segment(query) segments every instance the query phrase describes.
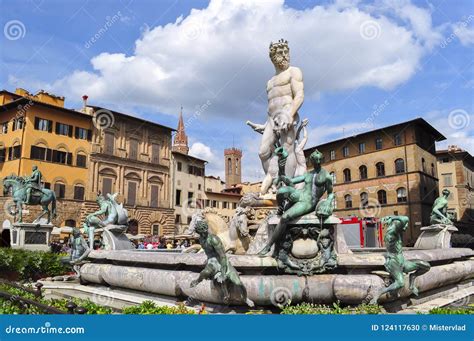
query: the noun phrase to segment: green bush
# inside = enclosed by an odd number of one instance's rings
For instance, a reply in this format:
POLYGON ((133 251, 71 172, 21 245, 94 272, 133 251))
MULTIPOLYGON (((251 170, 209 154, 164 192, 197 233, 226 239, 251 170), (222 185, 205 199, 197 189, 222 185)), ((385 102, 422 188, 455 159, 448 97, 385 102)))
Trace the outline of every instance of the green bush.
POLYGON ((354 307, 341 307, 339 303, 335 303, 331 306, 324 305, 320 305, 309 303, 302 303, 297 305, 291 306, 290 305, 286 306, 282 309, 281 314, 295 314, 293 315, 302 314, 378 314, 382 313, 381 307, 377 305, 362 304, 358 306, 354 307))
MULTIPOLYGON (((30 299, 42 304, 62 310, 66 312, 67 308, 66 306, 71 300, 67 299, 40 299, 31 293, 25 291, 15 287, 11 287, 7 284, 0 284, 0 290, 15 295, 30 299)), ((34 306, 29 306, 26 310, 22 310, 19 305, 0 297, 0 314, 42 314, 41 310, 34 306)), ((76 305, 78 307, 82 307, 87 309, 87 314, 110 314, 113 312, 111 308, 99 305, 89 300, 74 298, 72 300, 76 305)))
POLYGON ((2 273, 16 274, 20 280, 37 279, 44 277, 55 276, 63 274, 69 271, 67 267, 61 263, 61 255, 55 254, 50 252, 25 250, 21 249, 0 248, 0 278, 2 273))
POLYGON ((196 314, 195 311, 184 306, 184 304, 181 304, 176 307, 170 306, 157 306, 154 302, 150 301, 143 301, 140 305, 132 306, 124 308, 122 311, 123 314, 196 314))
POLYGON ((474 314, 474 305, 470 305, 467 307, 442 307, 434 308, 429 311, 429 314, 440 314, 459 315, 474 314))

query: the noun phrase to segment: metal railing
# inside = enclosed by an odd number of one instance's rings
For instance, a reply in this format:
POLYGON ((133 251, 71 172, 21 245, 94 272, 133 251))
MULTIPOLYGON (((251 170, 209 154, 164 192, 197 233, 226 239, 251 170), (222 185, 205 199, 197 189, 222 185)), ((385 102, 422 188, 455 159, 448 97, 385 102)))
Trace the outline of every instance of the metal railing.
MULTIPOLYGON (((83 307, 78 307, 73 301, 69 301, 66 305, 67 311, 64 311, 54 307, 44 304, 40 302, 7 292, 0 290, 0 298, 3 298, 17 305, 22 311, 26 311, 30 306, 34 306, 40 309, 43 313, 48 314, 78 314, 82 315, 87 313, 87 309, 83 307)), ((35 285, 35 289, 30 289, 16 283, 12 282, 2 279, 0 279, 0 284, 4 284, 13 288, 19 289, 27 293, 33 294, 37 298, 42 298, 42 289, 43 285, 39 281, 35 285)))

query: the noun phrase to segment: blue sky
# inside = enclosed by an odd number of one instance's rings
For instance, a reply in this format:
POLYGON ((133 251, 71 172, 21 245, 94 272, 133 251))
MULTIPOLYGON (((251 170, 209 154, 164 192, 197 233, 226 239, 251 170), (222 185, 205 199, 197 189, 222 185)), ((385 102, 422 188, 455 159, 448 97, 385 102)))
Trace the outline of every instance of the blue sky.
POLYGON ((244 124, 247 119, 263 123, 266 117, 265 84, 274 72, 268 57, 268 42, 284 37, 289 40, 292 64, 301 68, 305 79, 305 101, 299 115, 310 118, 310 139, 306 147, 359 132, 423 116, 449 139, 445 144, 457 144, 474 154, 473 110, 474 70, 474 2, 470 1, 305 1, 151 1, 127 0, 115 1, 1 0, 1 26, 5 29, 0 37, 2 69, 0 75, 0 87, 12 91, 19 86, 33 92, 44 89, 66 97, 66 107, 77 108, 81 107, 81 95, 87 94, 91 104, 100 105, 175 127, 180 106, 184 106, 185 120, 193 154, 209 160, 208 173, 223 175, 223 149, 233 144, 244 150, 244 180, 257 181, 262 175, 257 155, 259 137, 244 124))

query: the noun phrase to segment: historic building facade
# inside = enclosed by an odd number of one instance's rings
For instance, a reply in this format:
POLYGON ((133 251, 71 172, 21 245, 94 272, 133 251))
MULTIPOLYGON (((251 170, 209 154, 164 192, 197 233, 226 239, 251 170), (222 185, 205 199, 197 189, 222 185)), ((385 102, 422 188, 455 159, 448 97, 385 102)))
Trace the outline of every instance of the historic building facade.
POLYGON ((211 176, 205 176, 205 207, 211 208, 217 212, 222 216, 228 220, 233 216, 237 207, 239 201, 242 196, 240 190, 236 192, 231 188, 227 188, 226 183, 219 178, 221 177, 211 176))
POLYGON ((171 205, 174 209, 174 214, 175 234, 181 234, 185 232, 196 210, 203 207, 204 203, 204 189, 205 167, 206 161, 192 156, 188 154, 189 150, 188 141, 183 120, 182 110, 179 117, 177 132, 173 139, 172 152, 172 196, 171 205))
POLYGON ((324 162, 323 166, 332 176, 335 184, 334 191, 336 195, 335 212, 340 217, 356 216, 363 217, 380 217, 388 215, 407 215, 410 219, 410 229, 405 235, 407 244, 414 243, 422 226, 429 225, 429 218, 433 202, 439 196, 435 141, 444 141, 445 137, 422 118, 418 118, 410 121, 363 133, 323 144, 305 150, 306 159, 316 148, 324 154, 324 162))
POLYGON ((440 150, 436 152, 439 181, 439 192, 441 193, 443 189, 447 188, 451 193, 448 199, 448 209, 454 214, 455 220, 455 224, 460 227, 469 227, 474 231, 474 157, 468 152, 456 146, 449 146, 447 150, 440 150))
POLYGON ((99 129, 94 127, 88 179, 90 200, 95 200, 94 196, 99 192, 104 193, 119 192, 120 199, 128 210, 131 221, 130 232, 143 234, 162 235, 170 233, 174 230, 174 219, 173 210, 170 205, 171 183, 170 171, 171 167, 171 134, 173 129, 162 125, 112 110, 95 106, 87 106, 82 110, 96 116, 105 115, 113 117, 113 124, 99 129))
MULTIPOLYGON (((174 231, 174 215, 170 203, 171 134, 174 129, 118 112, 85 104, 81 110, 72 110, 64 108, 64 98, 52 95, 42 91, 33 96, 24 90, 18 89, 14 94, 4 90, 0 93, 2 133, 0 137, 0 173, 2 177, 12 173, 23 175, 31 173, 32 164, 38 165, 43 174, 44 186, 54 189, 58 200, 58 217, 54 223, 58 226, 78 226, 85 216, 98 208, 95 202, 98 192, 106 193, 119 192, 119 198, 128 210, 131 221, 130 232, 161 235, 174 231)), ((6 226, 14 220, 3 209, 0 217, 6 226)), ((29 215, 34 216, 39 209, 31 205, 29 215)), ((6 204, 8 197, 2 197, 2 203, 6 204)))
MULTIPOLYGON (((32 165, 37 165, 42 173, 44 187, 54 189, 58 200, 56 224, 61 225, 75 225, 79 223, 82 204, 86 198, 88 171, 93 127, 91 117, 83 113, 64 108, 64 98, 41 91, 34 95, 23 89, 18 89, 13 93, 4 90, 0 92, 0 124, 2 128, 0 136, 0 178, 11 174, 22 175, 31 175, 32 165)), ((8 227, 13 221, 13 217, 8 214, 8 209, 0 210, 0 218, 4 227, 8 227)), ((25 219, 32 219, 40 214, 40 208, 32 206, 25 213, 25 219)), ((7 197, 1 197, 2 208, 11 205, 11 199, 7 197)))

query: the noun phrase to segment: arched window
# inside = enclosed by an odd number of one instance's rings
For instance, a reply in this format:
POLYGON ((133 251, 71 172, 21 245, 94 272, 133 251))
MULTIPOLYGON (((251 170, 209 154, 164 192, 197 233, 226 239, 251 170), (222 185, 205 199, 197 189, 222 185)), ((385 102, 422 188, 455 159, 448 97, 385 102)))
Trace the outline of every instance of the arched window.
POLYGON ((364 208, 368 206, 368 194, 366 192, 362 192, 360 195, 360 200, 361 204, 360 206, 364 208))
POLYGON ((387 195, 385 190, 379 190, 377 193, 379 205, 380 204, 382 205, 387 204, 387 195))
POLYGON ((228 165, 227 170, 229 174, 232 174, 232 162, 231 158, 228 158, 228 165))
POLYGON ((236 159, 235 174, 237 174, 238 176, 239 172, 239 159, 236 159))
POLYGON ((422 158, 422 171, 425 172, 426 172, 426 165, 425 160, 426 159, 422 158))
POLYGON ((395 160, 395 171, 397 174, 406 172, 405 171, 405 164, 403 159, 400 158, 395 160))
POLYGON ((345 168, 343 172, 344 178, 344 182, 350 182, 351 180, 351 173, 350 169, 346 168, 346 170, 345 168))
POLYGON ((64 183, 58 182, 57 181, 54 185, 54 191, 57 199, 58 198, 65 198, 65 192, 66 188, 64 183))
POLYGON ((385 176, 385 170, 384 163, 382 162, 378 162, 376 165, 376 173, 377 177, 380 177, 385 176))
POLYGON ((345 207, 348 208, 352 208, 352 198, 350 194, 348 194, 344 196, 345 203, 345 207))
POLYGON ((367 167, 365 165, 361 165, 359 168, 360 178, 362 180, 366 179, 368 178, 367 167))
POLYGON ((407 202, 407 192, 405 188, 403 187, 401 187, 397 189, 397 202, 400 203, 407 202))
POLYGON ((77 200, 84 200, 85 189, 85 187, 79 184, 74 186, 74 199, 77 200))
POLYGON ((433 163, 431 163, 431 175, 434 176, 435 176, 435 167, 433 163))
POLYGON ((85 167, 87 166, 86 161, 87 163, 87 157, 83 152, 79 152, 76 156, 76 166, 81 167, 85 167))
POLYGON ((65 226, 72 227, 76 227, 76 221, 71 219, 69 219, 65 221, 65 226))
POLYGON ((330 172, 330 175, 332 179, 333 184, 336 184, 336 176, 335 172, 330 172))

